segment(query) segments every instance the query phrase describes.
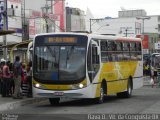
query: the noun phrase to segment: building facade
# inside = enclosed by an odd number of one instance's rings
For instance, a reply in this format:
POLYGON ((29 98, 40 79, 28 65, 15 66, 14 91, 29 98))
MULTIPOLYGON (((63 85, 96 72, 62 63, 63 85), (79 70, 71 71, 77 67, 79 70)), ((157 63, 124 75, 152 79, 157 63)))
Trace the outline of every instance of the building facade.
MULTIPOLYGON (((85 18, 84 11, 81 10, 77 8, 73 8, 65 7, 65 2, 62 0, 63 1, 58 0, 50 1, 44 0, 44 1, 37 4, 38 0, 33 1, 33 4, 30 4, 30 2, 25 0, 7 0, 7 19, 8 30, 14 30, 15 32, 14 34, 8 35, 6 36, 7 42, 7 44, 17 43, 23 41, 21 40, 25 40, 21 37, 24 37, 26 40, 30 39, 34 39, 33 38, 35 34, 51 32, 74 31, 84 31, 85 29, 85 18), (25 31, 25 32, 24 36, 23 36, 23 31, 25 31)), ((0 36, 0 45, 3 45, 3 36, 0 36)), ((3 27, 3 19, 0 19, 1 21, 0 26, 2 25, 3 27)), ((0 3, 0 5, 3 6, 3 0, 0 3)), ((0 13, 2 12, 4 11, 0 11, 0 13)))
MULTIPOLYGON (((21 0, 7 0, 7 21, 6 25, 8 26, 8 30, 14 30, 15 32, 14 34, 8 35, 6 36, 7 44, 15 43, 16 42, 20 42, 22 39, 22 28, 21 13, 21 0)), ((0 36, 0 45, 4 44, 3 43, 3 36, 0 36)))
POLYGON ((147 50, 144 51, 144 54, 147 54, 159 51, 160 50, 156 49, 155 44, 156 43, 160 42, 160 15, 148 16, 147 16, 145 11, 143 10, 132 10, 134 11, 128 10, 130 11, 119 11, 119 17, 117 18, 106 17, 103 21, 99 22, 100 26, 101 26, 100 29, 96 30, 93 31, 100 34, 109 34, 113 35, 131 37, 135 37, 135 36, 140 34, 144 34, 149 36, 148 41, 148 46, 147 50), (143 19, 144 17, 148 19, 143 19))
POLYGON ((75 31, 85 31, 85 16, 84 11, 81 10, 77 8, 66 7, 66 32, 75 31))

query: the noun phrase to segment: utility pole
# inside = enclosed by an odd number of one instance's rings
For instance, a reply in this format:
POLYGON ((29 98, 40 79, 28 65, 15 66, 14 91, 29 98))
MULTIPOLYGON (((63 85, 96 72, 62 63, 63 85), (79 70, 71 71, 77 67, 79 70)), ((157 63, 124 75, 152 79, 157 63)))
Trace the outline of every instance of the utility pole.
POLYGON ((21 12, 22 26, 22 41, 24 41, 26 36, 26 28, 25 23, 26 25, 25 20, 25 0, 21 0, 21 12))
POLYGON ((128 35, 129 28, 130 29, 132 29, 132 27, 121 27, 120 26, 121 32, 123 28, 125 31, 125 37, 129 36, 128 35))
MULTIPOLYGON (((4 0, 4 8, 3 17, 4 15, 3 20, 3 30, 6 31, 8 30, 8 25, 7 20, 8 22, 7 13, 7 0, 4 0)), ((6 61, 7 59, 7 48, 5 47, 3 51, 3 56, 6 61)), ((3 45, 7 45, 7 36, 5 35, 3 35, 3 45)))
MULTIPOLYGON (((54 1, 54 4, 58 3, 56 2, 55 1, 55 0, 46 0, 46 1, 50 1, 50 6, 48 6, 48 10, 50 7, 51 11, 50 13, 53 15, 54 14, 53 11, 53 1, 54 1)), ((54 33, 56 30, 56 23, 54 18, 52 22, 53 22, 52 26, 53 25, 52 27, 54 27, 54 33)))
POLYGON ((49 1, 51 2, 50 8, 51 10, 51 14, 53 14, 53 1, 55 0, 46 0, 49 1))
POLYGON ((48 33, 49 32, 48 19, 49 15, 48 17, 48 10, 49 8, 47 0, 46 3, 44 7, 41 7, 43 15, 44 20, 45 18, 46 26, 46 32, 48 33))
MULTIPOLYGON (((55 0, 48 0, 46 1, 50 1, 50 7, 47 7, 51 9, 51 13, 53 16, 53 1, 55 0)), ((53 21, 54 33, 56 30, 56 25, 54 24, 56 24, 54 19, 53 21)))
POLYGON ((142 29, 142 33, 144 36, 144 21, 147 20, 148 20, 152 17, 147 16, 143 16, 141 17, 136 17, 137 20, 141 19, 143 24, 141 25, 143 25, 142 29))
MULTIPOLYGON (((51 0, 51 14, 53 14, 53 0, 51 0)), ((56 27, 55 23, 56 25, 55 19, 53 20, 54 26, 53 24, 54 30, 55 33, 56 31, 56 27)))

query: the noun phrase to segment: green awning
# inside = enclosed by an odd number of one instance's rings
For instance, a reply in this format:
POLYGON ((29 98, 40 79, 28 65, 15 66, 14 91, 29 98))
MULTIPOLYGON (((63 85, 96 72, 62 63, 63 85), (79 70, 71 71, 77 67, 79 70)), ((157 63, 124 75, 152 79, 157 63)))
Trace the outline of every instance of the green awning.
POLYGON ((1 30, 0 32, 0 36, 6 35, 9 34, 15 33, 15 31, 11 30, 1 30))

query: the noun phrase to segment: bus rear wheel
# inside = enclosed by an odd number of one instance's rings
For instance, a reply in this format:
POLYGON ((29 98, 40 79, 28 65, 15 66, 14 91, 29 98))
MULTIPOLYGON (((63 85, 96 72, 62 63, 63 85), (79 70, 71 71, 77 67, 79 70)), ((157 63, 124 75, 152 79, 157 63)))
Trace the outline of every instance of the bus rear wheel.
POLYGON ((127 91, 119 93, 117 93, 117 96, 121 98, 130 98, 132 95, 132 91, 133 87, 132 86, 132 82, 130 78, 128 81, 127 90, 127 91))
POLYGON ((49 98, 49 101, 51 105, 58 105, 60 101, 60 98, 49 98))
POLYGON ((124 92, 124 97, 126 98, 130 98, 132 95, 132 91, 133 87, 132 89, 132 83, 130 78, 128 81, 127 91, 124 92))

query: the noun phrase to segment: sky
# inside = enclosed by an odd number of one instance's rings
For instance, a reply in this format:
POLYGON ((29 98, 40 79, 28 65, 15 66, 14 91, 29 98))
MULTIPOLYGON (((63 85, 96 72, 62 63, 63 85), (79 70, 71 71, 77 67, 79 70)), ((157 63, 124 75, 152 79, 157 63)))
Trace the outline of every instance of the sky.
POLYGON ((89 8, 95 18, 113 17, 118 17, 118 11, 121 11, 123 9, 127 10, 144 9, 147 13, 147 15, 160 15, 160 0, 65 0, 67 6, 72 7, 79 8, 85 11, 89 8))

